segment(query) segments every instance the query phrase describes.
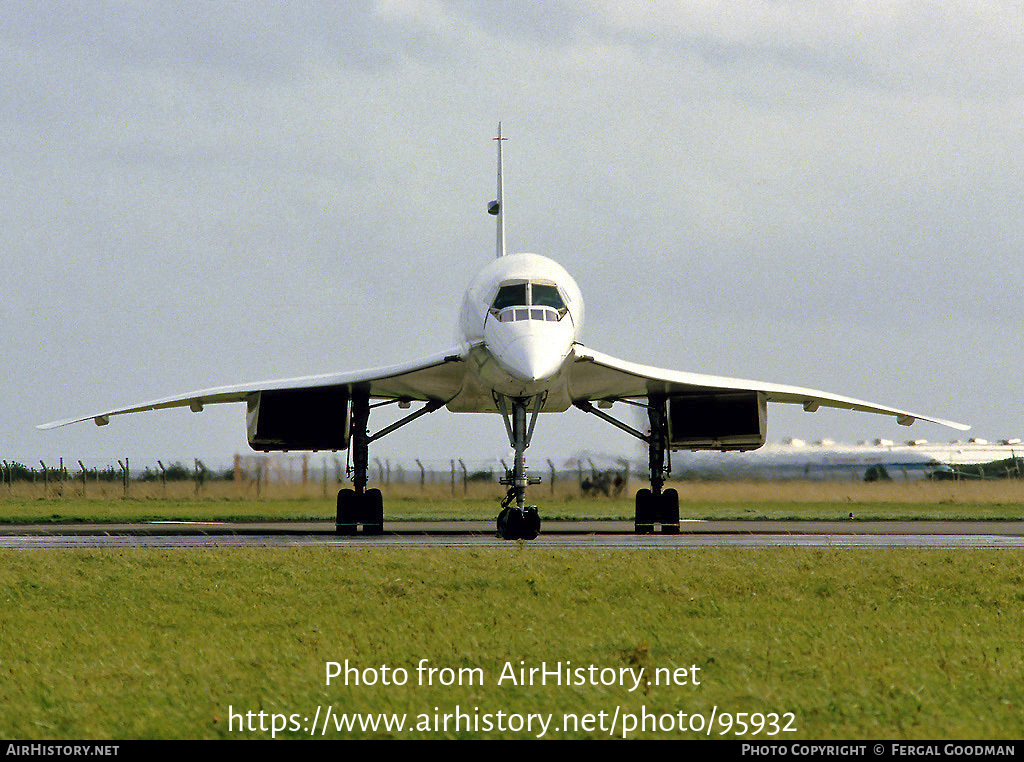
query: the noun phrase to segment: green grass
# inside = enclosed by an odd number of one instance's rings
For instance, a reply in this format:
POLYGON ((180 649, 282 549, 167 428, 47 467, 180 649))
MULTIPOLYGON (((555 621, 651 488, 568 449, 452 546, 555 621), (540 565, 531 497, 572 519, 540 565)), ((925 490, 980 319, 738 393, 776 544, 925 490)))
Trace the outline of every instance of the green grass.
MULTIPOLYGON (((558 725, 563 713, 634 712, 793 712, 798 730, 785 739, 881 738, 1019 738, 1024 730, 1024 554, 1018 551, 753 550, 553 551, 516 544, 496 550, 247 549, 158 551, 6 551, 0 558, 0 738, 227 738, 270 734, 229 731, 228 709, 313 717, 317 706, 355 712, 439 713, 463 710, 554 713, 558 725), (621 687, 496 686, 504 662, 533 666, 560 661, 603 667, 700 667, 701 686, 650 686, 633 694, 621 687), (406 667, 411 678, 407 686, 325 686, 325 662, 347 660, 361 668, 406 667), (481 669, 484 686, 419 686, 414 669, 421 658, 438 667, 481 669)), ((527 733, 404 733, 402 737, 528 737, 527 733)), ((690 731, 636 734, 642 737, 694 737, 690 731)), ((326 737, 360 737, 331 730, 326 737)))
MULTIPOLYGON (((803 519, 828 520, 853 518, 862 520, 967 519, 1024 520, 1024 500, 1011 493, 994 495, 973 490, 976 485, 957 485, 949 498, 932 499, 934 490, 921 494, 902 486, 892 487, 889 492, 863 491, 855 484, 843 493, 794 495, 773 489, 757 500, 738 490, 704 488, 689 495, 686 486, 680 486, 682 519, 803 519)), ((105 498, 57 497, 0 498, 0 524, 92 522, 127 522, 160 520, 238 521, 283 520, 326 521, 334 519, 334 499, 320 496, 262 497, 201 496, 105 498)), ((488 496, 385 495, 385 519, 467 519, 494 520, 499 509, 499 493, 488 496)), ((563 494, 552 497, 538 492, 530 496, 538 503, 543 519, 633 519, 634 498, 584 498, 563 494)))

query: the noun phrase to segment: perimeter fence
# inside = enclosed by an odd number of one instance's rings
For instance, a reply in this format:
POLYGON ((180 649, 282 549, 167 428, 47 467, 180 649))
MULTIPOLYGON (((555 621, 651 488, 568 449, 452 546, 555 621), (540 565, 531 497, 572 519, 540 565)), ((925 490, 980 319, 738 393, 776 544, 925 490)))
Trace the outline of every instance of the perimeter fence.
MULTIPOLYGON (((66 459, 29 465, 14 460, 0 460, 0 499, 124 497, 151 498, 273 498, 326 497, 351 484, 351 466, 343 454, 277 453, 235 455, 233 459, 207 465, 202 459, 142 462, 125 457, 112 463, 66 459)), ((877 464, 779 463, 733 462, 732 468, 689 462, 677 458, 669 481, 676 483, 721 483, 752 482, 911 483, 925 481, 1020 483, 1024 476, 1024 459, 1016 457, 986 463, 903 467, 877 464)), ((390 496, 459 496, 489 498, 502 494, 501 482, 510 464, 502 460, 372 458, 368 470, 370 486, 386 490, 390 496)), ((541 483, 531 488, 532 494, 565 497, 618 497, 646 485, 646 463, 595 456, 531 462, 530 477, 540 477, 541 483)))
MULTIPOLYGON (((206 463, 196 457, 188 461, 139 463, 126 457, 111 464, 60 459, 55 463, 38 462, 38 467, 7 460, 0 461, 0 495, 19 498, 106 498, 115 497, 162 498, 208 497, 215 498, 271 498, 328 496, 350 483, 351 465, 339 457, 302 453, 263 455, 235 455, 231 465, 206 463)), ((368 469, 369 486, 387 490, 393 496, 413 495, 492 497, 503 488, 500 482, 510 464, 503 461, 470 461, 460 458, 440 460, 373 458, 368 469)), ((626 490, 634 467, 624 459, 609 467, 598 467, 591 459, 577 459, 557 465, 551 460, 530 470, 531 476, 540 476, 543 483, 532 488, 551 495, 618 496, 626 490)))

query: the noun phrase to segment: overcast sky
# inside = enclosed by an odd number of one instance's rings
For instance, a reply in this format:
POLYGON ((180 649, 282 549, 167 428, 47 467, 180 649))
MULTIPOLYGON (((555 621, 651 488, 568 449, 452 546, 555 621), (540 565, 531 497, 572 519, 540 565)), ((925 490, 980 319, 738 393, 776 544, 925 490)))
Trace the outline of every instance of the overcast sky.
MULTIPOLYGON (((459 301, 472 275, 493 258, 494 131, 504 123, 508 249, 551 255, 578 279, 587 305, 586 345, 625 359, 668 368, 808 386, 969 423, 984 438, 1024 437, 1020 387, 1024 221, 1024 17, 1019 2, 879 2, 586 2, 104 3, 5 3, 0 9, 0 254, 2 258, 0 459, 227 459, 246 450, 243 405, 146 413, 39 433, 39 423, 209 386, 387 365, 452 346, 459 301)), ((480 460, 508 453, 500 418, 440 411, 379 442, 370 457, 480 460)), ((886 416, 770 407, 768 439, 956 438, 957 432, 922 422, 907 430, 886 416)), ((541 418, 530 459, 563 458, 579 450, 640 454, 631 438, 577 411, 541 418)))

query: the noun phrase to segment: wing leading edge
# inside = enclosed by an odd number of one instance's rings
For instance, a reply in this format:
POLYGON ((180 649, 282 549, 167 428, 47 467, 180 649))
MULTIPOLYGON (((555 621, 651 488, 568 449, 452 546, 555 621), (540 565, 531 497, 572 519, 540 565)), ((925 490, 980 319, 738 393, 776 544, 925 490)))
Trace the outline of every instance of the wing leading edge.
POLYGON ((870 402, 807 388, 669 370, 632 363, 578 345, 574 348, 575 362, 570 370, 569 394, 573 402, 581 402, 648 397, 652 394, 680 396, 738 392, 759 393, 768 402, 800 404, 809 412, 828 407, 894 416, 900 424, 909 426, 917 419, 964 431, 971 429, 967 425, 870 402))

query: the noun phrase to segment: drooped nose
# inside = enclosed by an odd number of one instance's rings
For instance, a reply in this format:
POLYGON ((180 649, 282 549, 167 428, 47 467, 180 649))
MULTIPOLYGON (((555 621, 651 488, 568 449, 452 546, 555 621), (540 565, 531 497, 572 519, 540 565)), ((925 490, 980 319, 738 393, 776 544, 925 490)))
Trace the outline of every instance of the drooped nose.
POLYGON ((564 342, 555 340, 551 337, 532 335, 524 335, 516 338, 495 356, 498 362, 513 376, 523 381, 534 382, 545 380, 557 374, 569 352, 570 345, 563 346, 564 342))

